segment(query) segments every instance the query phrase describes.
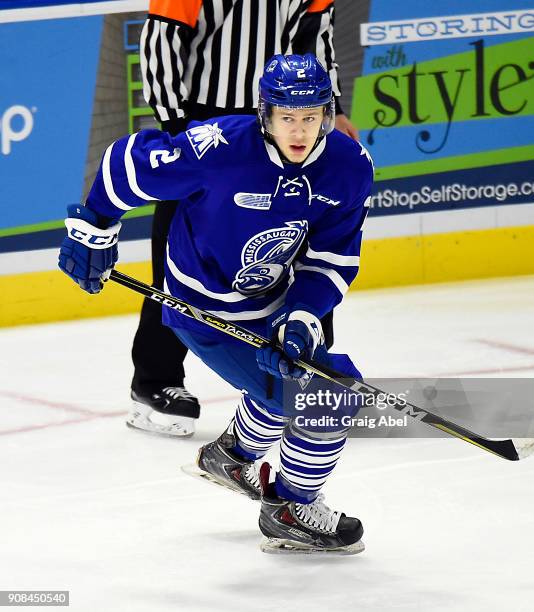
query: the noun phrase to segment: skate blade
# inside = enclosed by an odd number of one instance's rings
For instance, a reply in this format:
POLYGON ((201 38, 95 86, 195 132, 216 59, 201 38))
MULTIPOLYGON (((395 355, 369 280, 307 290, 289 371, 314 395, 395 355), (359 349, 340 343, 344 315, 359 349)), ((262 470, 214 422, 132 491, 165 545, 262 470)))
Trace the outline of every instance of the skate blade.
POLYGON ((179 426, 157 426, 155 427, 153 423, 131 418, 126 419, 126 426, 133 430, 147 434, 161 437, 176 438, 180 438, 184 439, 192 437, 195 433, 194 429, 194 425, 186 428, 179 426))
POLYGON ((188 465, 181 466, 181 470, 188 475, 200 480, 216 485, 230 491, 239 493, 246 497, 249 497, 241 489, 233 487, 227 483, 219 479, 213 475, 201 469, 195 464, 188 465))
POLYGON ((126 425, 131 428, 142 432, 164 437, 183 438, 188 438, 194 435, 195 431, 195 419, 189 417, 174 415, 170 415, 156 411, 149 406, 140 402, 133 400, 131 409, 126 418, 126 425))
POLYGON ((333 555, 352 555, 360 553, 365 550, 365 546, 362 540, 344 547, 330 548, 322 548, 297 542, 290 540, 264 537, 260 545, 260 549, 267 554, 310 554, 333 555))

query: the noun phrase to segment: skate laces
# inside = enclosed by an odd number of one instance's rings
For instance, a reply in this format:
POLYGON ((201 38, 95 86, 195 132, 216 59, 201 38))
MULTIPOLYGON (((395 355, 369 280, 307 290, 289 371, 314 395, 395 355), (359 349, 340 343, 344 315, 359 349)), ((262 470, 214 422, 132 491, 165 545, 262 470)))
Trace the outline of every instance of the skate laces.
POLYGON ((195 399, 194 396, 183 387, 178 386, 176 387, 166 387, 162 389, 163 393, 169 396, 173 399, 182 399, 192 401, 195 399))
POLYGON ((248 466, 244 472, 244 477, 255 489, 260 489, 260 482, 259 467, 255 461, 248 466))
POLYGON ((332 511, 324 502, 324 494, 321 493, 311 504, 302 504, 296 503, 295 508, 297 516, 302 522, 316 529, 331 532, 335 532, 341 515, 340 511, 332 511))

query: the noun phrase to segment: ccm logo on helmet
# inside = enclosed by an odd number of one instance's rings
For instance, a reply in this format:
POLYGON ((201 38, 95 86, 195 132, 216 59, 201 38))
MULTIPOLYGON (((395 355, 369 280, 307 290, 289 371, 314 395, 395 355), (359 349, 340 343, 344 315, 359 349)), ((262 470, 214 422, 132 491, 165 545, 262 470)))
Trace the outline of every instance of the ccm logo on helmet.
POLYGON ((313 89, 310 89, 306 90, 293 90, 291 91, 291 95, 311 95, 315 94, 315 90, 313 89))

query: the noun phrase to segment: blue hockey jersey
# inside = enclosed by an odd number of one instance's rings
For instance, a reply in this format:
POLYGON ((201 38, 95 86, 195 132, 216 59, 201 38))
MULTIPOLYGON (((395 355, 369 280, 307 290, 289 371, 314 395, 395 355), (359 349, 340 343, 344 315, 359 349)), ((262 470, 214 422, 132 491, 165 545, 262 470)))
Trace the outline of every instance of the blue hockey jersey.
MULTIPOLYGON (((282 305, 304 305, 320 318, 339 303, 358 272, 363 223, 366 216, 373 177, 372 161, 366 149, 336 130, 323 140, 302 164, 283 163, 275 147, 264 139, 253 116, 225 116, 200 123, 190 122, 187 131, 174 137, 156 130, 146 130, 116 141, 106 151, 86 205, 100 214, 116 219, 132 208, 157 200, 176 200, 180 202, 172 223, 168 240, 165 273, 167 289, 171 294, 228 320, 245 322, 252 328, 282 305)), ((187 318, 165 307, 163 322, 173 327, 188 327, 187 318)))

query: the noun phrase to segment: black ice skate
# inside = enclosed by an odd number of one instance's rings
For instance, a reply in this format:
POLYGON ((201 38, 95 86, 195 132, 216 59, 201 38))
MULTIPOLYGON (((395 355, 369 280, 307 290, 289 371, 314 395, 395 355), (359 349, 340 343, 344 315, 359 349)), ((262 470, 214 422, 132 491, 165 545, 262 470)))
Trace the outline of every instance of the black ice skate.
POLYGON ((172 437, 191 437, 195 431, 195 421, 200 415, 200 406, 198 400, 182 386, 154 388, 142 388, 132 389, 131 396, 133 403, 126 420, 127 426, 154 434, 172 437))
POLYGON ((365 548, 361 538, 363 534, 362 523, 356 518, 348 517, 343 513, 331 510, 323 503, 324 497, 321 493, 316 500, 309 504, 302 504, 277 497, 273 484, 269 484, 270 465, 265 462, 260 469, 260 479, 263 492, 259 522, 259 527, 265 537, 261 545, 261 551, 268 553, 330 553, 350 555, 362 552, 365 548))
POLYGON ((259 500, 261 495, 258 470, 255 462, 241 459, 234 454, 231 449, 235 446, 236 440, 232 432, 233 424, 216 440, 200 448, 197 458, 197 466, 185 466, 181 469, 189 475, 206 480, 245 495, 254 500, 259 500))

